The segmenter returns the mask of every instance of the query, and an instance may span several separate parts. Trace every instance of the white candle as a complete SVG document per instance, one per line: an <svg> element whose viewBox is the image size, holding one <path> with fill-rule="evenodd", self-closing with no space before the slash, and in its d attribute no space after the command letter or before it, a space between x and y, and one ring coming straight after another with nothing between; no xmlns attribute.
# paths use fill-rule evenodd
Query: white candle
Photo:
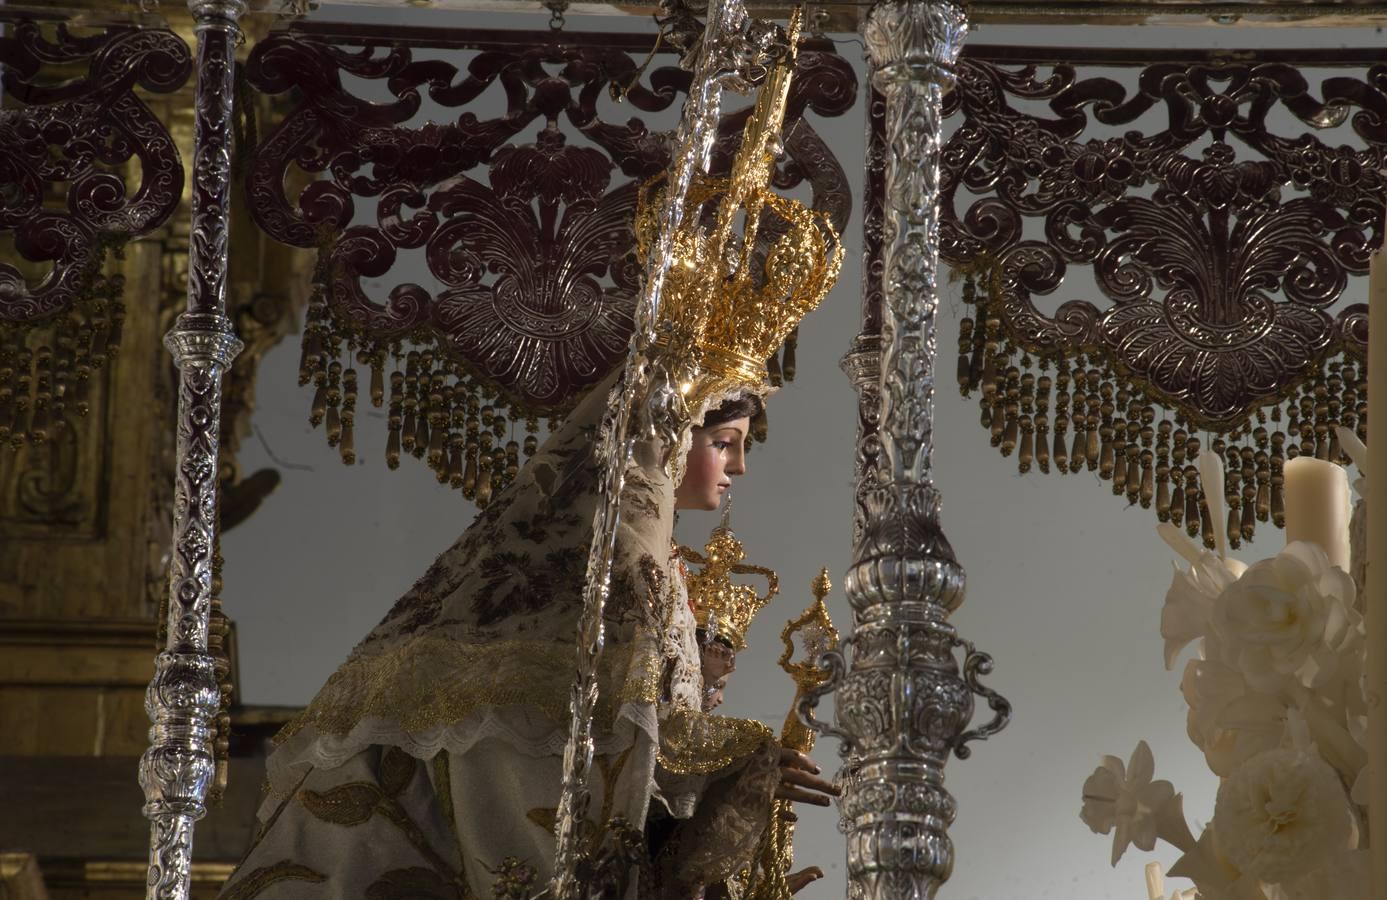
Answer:
<svg viewBox="0 0 1387 900"><path fill-rule="evenodd" d="M1387 612L1382 601L1387 600L1387 563L1368 564L1365 604L1367 639L1367 670L1366 689L1369 714L1369 815L1373 880L1372 896L1377 900L1387 899L1387 773L1382 770L1387 757L1387 710L1382 703L1387 694ZM1371 259L1369 294L1369 407L1368 472L1377 472L1368 476L1367 497L1368 547L1387 544L1387 467L1387 259L1380 250Z"/></svg>
<svg viewBox="0 0 1387 900"><path fill-rule="evenodd" d="M1287 542L1306 541L1316 544L1326 553L1330 562L1346 572L1350 571L1350 541L1349 528L1351 512L1347 474L1340 465L1304 456L1285 462L1284 469L1285 526Z"/></svg>
<svg viewBox="0 0 1387 900"><path fill-rule="evenodd" d="M1145 866L1145 877L1148 894L1148 900L1165 900L1165 891L1162 867L1159 862L1151 862Z"/></svg>
<svg viewBox="0 0 1387 900"><path fill-rule="evenodd" d="M1357 467L1361 476L1367 476L1369 463L1366 447L1359 439L1355 432L1343 426L1336 426L1334 430L1339 438L1342 450Z"/></svg>
<svg viewBox="0 0 1387 900"><path fill-rule="evenodd" d="M1157 529L1158 534L1162 539L1174 552L1185 560L1192 568L1200 562L1202 550L1186 537L1185 533L1180 527L1168 522L1158 524Z"/></svg>
<svg viewBox="0 0 1387 900"><path fill-rule="evenodd" d="M1211 451L1199 453L1197 462L1201 483L1212 521L1217 553L1222 559L1227 557L1227 533L1224 518L1225 476L1223 460L1217 455Z"/></svg>

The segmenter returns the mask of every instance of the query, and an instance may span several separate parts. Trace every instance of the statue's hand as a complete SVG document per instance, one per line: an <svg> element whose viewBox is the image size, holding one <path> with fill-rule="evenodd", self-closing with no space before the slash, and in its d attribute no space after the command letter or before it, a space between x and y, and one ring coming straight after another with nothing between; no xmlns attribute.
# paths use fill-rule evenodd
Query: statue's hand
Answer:
<svg viewBox="0 0 1387 900"><path fill-rule="evenodd" d="M830 798L841 795L841 789L821 777L822 768L805 754L782 746L780 753L781 782L775 793L775 798L826 807L831 803Z"/></svg>
<svg viewBox="0 0 1387 900"><path fill-rule="evenodd" d="M818 866L812 866L787 876L787 884L792 895L796 894L810 884L824 877L823 871Z"/></svg>

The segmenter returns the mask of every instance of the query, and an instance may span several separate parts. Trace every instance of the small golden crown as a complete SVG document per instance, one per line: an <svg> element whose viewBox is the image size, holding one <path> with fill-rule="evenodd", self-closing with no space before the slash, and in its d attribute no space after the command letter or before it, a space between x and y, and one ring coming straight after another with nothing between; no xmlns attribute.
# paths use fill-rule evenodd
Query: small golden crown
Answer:
<svg viewBox="0 0 1387 900"><path fill-rule="evenodd" d="M809 691L823 684L828 677L828 672L818 666L819 658L826 652L839 649L840 638L826 607L825 600L832 588L827 568L823 568L810 585L815 600L799 617L788 622L781 636L785 649L779 661L781 668L790 675L796 686L795 701L782 727L781 746L807 753L812 749L815 741L815 732L799 719L797 709L799 699Z"/></svg>
<svg viewBox="0 0 1387 900"><path fill-rule="evenodd" d="M823 568L810 585L815 600L799 617L788 622L781 635L784 651L779 661L780 667L789 674L801 690L821 684L828 675L817 665L818 658L824 653L838 648L840 638L826 607L825 600L832 588L828 568Z"/></svg>
<svg viewBox="0 0 1387 900"><path fill-rule="evenodd" d="M787 27L789 51L771 67L760 90L729 177L696 176L690 186L682 222L673 239L673 261L661 292L658 347L684 364L678 386L690 406L729 388L762 386L767 382L766 360L774 354L805 315L817 307L835 283L842 265L843 249L828 216L770 192L769 187L779 149L790 81L795 63L802 11L796 8ZM638 251L644 259L653 249L663 202L664 176L643 185L638 204L636 230ZM758 233L764 229L776 236L767 249L758 249Z"/></svg>
<svg viewBox="0 0 1387 900"><path fill-rule="evenodd" d="M683 559L702 566L702 571L687 576L687 588L697 624L707 632L709 638L722 637L738 652L746 647L745 635L756 613L779 592L779 579L775 572L766 568L742 563L746 555L743 546L730 528L728 513L724 512L723 522L713 530L702 554L690 548L680 547ZM734 575L754 574L764 576L768 584L767 593L761 597L753 587L734 583L730 577Z"/></svg>

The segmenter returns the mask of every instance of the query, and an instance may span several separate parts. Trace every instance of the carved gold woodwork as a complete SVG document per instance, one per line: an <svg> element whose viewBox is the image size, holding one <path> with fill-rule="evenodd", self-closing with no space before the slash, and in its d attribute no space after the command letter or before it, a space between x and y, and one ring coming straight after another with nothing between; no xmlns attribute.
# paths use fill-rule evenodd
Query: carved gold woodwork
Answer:
<svg viewBox="0 0 1387 900"><path fill-rule="evenodd" d="M17 900L48 900L48 895L36 860L30 853L0 853L0 896Z"/></svg>

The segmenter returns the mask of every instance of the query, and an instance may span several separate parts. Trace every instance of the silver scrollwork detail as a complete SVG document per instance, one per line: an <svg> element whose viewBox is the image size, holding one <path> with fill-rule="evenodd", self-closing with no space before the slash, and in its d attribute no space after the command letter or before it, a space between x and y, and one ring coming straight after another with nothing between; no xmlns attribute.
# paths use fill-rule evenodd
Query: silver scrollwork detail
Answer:
<svg viewBox="0 0 1387 900"><path fill-rule="evenodd" d="M146 711L152 722L149 747L140 761L139 778L146 800L143 812L151 821L150 872L146 890L149 900L182 900L188 896L193 823L205 814L204 799L215 773L212 742L220 694L214 658L207 652L213 551L217 522L217 475L222 379L241 346L225 317L184 314L165 341L180 370L174 517L174 550L170 561L168 644L156 659L155 674L146 693Z"/></svg>
<svg viewBox="0 0 1387 900"><path fill-rule="evenodd" d="M843 358L841 366L858 395L858 411L859 423L854 464L854 500L852 533L854 546L859 543L866 528L866 493L876 481L876 472L879 453L877 432L880 410L880 334L864 333L855 338L848 354ZM864 273L864 279L871 276Z"/></svg>
<svg viewBox="0 0 1387 900"><path fill-rule="evenodd" d="M934 0L896 0L872 6L863 28L875 96L867 114L881 124L877 149L885 170L871 171L871 149L863 217L869 229L864 274L863 331L842 364L860 394L853 562L844 581L856 628L844 645L851 658L822 660L836 694L836 727L817 726L842 740L844 794L840 808L848 845L849 897L865 900L933 898L952 872L955 856L948 832L957 804L944 787L944 767L950 755L968 756L967 742L998 732L1009 721L1010 704L978 680L991 670L991 659L958 636L947 617L964 601L965 575L939 525L940 495L932 484L931 465L939 242L939 179L943 96L969 28L962 5ZM987 724L969 731L977 695L984 697L995 715ZM815 696L803 703L800 715L812 722Z"/></svg>
<svg viewBox="0 0 1387 900"><path fill-rule="evenodd" d="M240 36L238 20L246 5L241 0L191 0L198 42L188 297L187 310L164 340L180 373L176 453L173 549L170 562L167 646L156 658L155 673L146 694L151 744L140 761L139 778L146 800L143 812L152 824L146 897L150 900L185 900L189 895L194 823L205 814L205 796L215 774L212 741L219 700L215 661L208 651L213 552L218 524L217 470L223 377L242 347L225 312L234 85L235 48Z"/></svg>

